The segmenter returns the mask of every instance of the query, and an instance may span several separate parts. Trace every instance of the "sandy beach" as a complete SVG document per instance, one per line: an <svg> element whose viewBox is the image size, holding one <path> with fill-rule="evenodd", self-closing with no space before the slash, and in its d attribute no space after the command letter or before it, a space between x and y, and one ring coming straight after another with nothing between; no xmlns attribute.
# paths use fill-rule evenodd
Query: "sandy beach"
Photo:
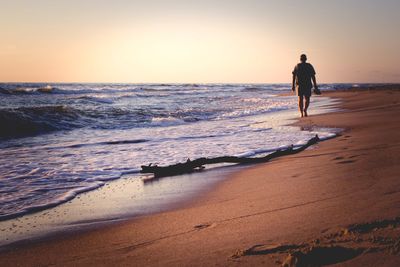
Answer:
<svg viewBox="0 0 400 267"><path fill-rule="evenodd" d="M343 266L400 266L400 182L399 178L400 128L400 85L386 88L324 92L324 95L340 100L338 112L313 116L311 107L309 117L300 120L295 124L304 128L323 127L332 127L345 129L337 138L322 142L299 154L276 159L271 162L250 167L236 173L202 196L183 207L174 210L134 219L130 221L83 233L78 233L26 244L0 253L0 266L201 266L267 265L308 266L336 264Z"/></svg>

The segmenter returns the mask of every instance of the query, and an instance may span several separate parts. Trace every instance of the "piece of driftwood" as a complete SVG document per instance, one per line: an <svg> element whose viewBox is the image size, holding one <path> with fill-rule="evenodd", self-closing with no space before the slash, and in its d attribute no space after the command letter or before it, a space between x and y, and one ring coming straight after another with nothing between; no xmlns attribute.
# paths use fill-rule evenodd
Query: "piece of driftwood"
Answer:
<svg viewBox="0 0 400 267"><path fill-rule="evenodd" d="M141 166L141 173L153 173L155 177L161 177L177 175L181 174L190 173L204 169L204 165L210 164L227 163L248 164L268 162L270 160L282 156L295 154L300 152L304 150L310 146L320 141L320 140L317 134L316 136L312 138L305 144L296 149L291 146L285 149L279 149L274 152L263 157L247 157L225 156L213 158L200 158L192 161L189 159L184 163L179 163L167 166L159 166L150 164Z"/></svg>

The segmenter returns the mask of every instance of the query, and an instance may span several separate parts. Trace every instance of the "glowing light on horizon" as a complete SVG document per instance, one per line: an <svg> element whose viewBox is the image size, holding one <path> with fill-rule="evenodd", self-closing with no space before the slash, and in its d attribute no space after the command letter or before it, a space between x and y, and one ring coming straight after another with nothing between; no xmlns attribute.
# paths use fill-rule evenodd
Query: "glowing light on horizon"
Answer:
<svg viewBox="0 0 400 267"><path fill-rule="evenodd" d="M63 1L51 2L45 0L38 2L25 1L7 3L0 11L0 81L91 82L290 82L290 73L300 53L306 52L316 69L319 82L387 82L400 81L400 74L396 68L400 57L397 48L400 44L400 38L396 31L396 8L400 7L400 3L387 0L379 5L369 0L361 7L354 0L345 2L341 0L336 2L306 1L301 4L288 1L261 1L253 0L248 3L231 1L216 3L206 0L202 3L178 0L169 2L156 1L146 2L118 0L112 3L95 1ZM312 15L299 21L296 15L303 12L307 14L312 7ZM340 14L341 20L334 16L328 14ZM380 17L371 22L368 17Z"/></svg>

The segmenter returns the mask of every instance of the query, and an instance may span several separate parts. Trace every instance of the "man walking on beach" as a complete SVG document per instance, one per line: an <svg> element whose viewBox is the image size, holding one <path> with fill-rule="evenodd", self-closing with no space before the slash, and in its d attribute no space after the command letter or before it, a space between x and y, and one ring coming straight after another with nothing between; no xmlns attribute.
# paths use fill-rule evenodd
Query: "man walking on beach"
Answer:
<svg viewBox="0 0 400 267"><path fill-rule="evenodd" d="M306 62L308 57L303 53L300 57L301 64L300 62L295 67L292 73L293 74L292 85L292 91L295 91L295 88L297 88L297 94L299 98L299 109L302 117L307 117L308 116L307 112L310 102L311 91L312 87L312 82L316 92L319 92L315 76L315 71L312 65ZM303 103L305 98L305 104Z"/></svg>

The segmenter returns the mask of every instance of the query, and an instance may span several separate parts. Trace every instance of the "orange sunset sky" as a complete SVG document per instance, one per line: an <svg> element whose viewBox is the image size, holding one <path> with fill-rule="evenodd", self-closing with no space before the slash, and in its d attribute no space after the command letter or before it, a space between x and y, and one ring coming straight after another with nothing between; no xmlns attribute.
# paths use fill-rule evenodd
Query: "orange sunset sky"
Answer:
<svg viewBox="0 0 400 267"><path fill-rule="evenodd" d="M182 1L72 0L2 1L0 11L0 82L143 82L199 82L266 83L291 82L291 70L298 60L301 53L306 53L317 72L319 82L400 82L399 64L400 60L400 16L400 0L375 0L296 1L282 0L215 1L210 0L196 1Z"/></svg>

